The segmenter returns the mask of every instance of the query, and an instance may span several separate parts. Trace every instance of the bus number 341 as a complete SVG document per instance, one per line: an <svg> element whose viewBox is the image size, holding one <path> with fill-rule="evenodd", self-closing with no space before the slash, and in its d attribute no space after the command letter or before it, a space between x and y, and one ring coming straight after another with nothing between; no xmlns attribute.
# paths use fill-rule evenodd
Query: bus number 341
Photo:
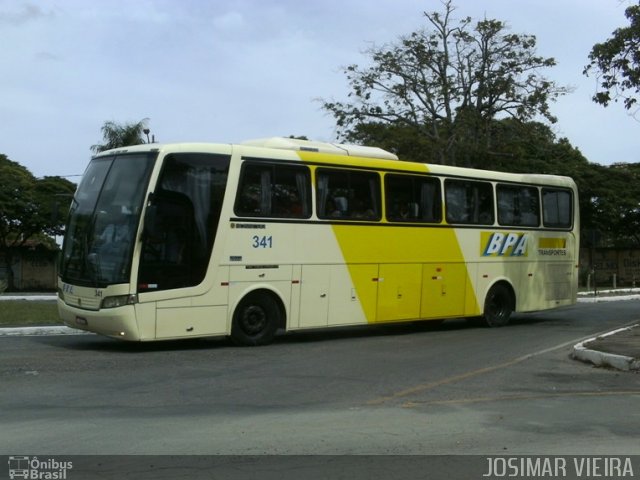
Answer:
<svg viewBox="0 0 640 480"><path fill-rule="evenodd" d="M252 237L253 242L252 243L252 247L255 248L272 248L272 236L258 236L256 235Z"/></svg>

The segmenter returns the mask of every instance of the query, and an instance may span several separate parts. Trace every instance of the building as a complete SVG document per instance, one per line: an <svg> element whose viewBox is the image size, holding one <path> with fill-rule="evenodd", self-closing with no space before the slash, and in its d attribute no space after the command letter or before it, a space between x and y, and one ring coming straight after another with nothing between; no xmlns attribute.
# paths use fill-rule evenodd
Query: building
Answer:
<svg viewBox="0 0 640 480"><path fill-rule="evenodd" d="M25 245L11 249L10 254L14 283L14 289L18 291L55 291L57 287L57 261L59 250L50 247L39 241L28 241ZM6 257L9 253L8 251L0 251L0 284L8 284L9 273L7 266Z"/></svg>

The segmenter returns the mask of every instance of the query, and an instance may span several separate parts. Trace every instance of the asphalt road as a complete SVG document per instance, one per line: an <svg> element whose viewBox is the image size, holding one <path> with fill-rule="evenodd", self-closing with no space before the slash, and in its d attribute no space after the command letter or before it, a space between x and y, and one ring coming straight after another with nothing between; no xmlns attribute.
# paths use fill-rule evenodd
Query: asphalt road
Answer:
<svg viewBox="0 0 640 480"><path fill-rule="evenodd" d="M640 300L600 304L583 304L546 313L518 315L508 327L497 329L474 327L461 320L448 321L435 329L406 325L289 334L262 348L233 347L225 338L149 344L122 343L93 335L16 337L0 337L0 455L47 453L51 455L101 454L534 454L640 455L637 437L640 426L640 374L594 368L568 358L573 345L583 339L639 320Z"/></svg>

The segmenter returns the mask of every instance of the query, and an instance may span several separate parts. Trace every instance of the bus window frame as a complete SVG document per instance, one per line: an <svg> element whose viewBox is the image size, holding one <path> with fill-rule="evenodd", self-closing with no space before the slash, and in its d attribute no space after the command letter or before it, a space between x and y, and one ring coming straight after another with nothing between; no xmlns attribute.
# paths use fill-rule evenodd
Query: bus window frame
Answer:
<svg viewBox="0 0 640 480"><path fill-rule="evenodd" d="M540 197L541 207L542 227L549 229L570 231L574 228L575 204L574 193L572 189L568 188L548 186L541 186L541 193ZM567 193L569 197L568 208L568 216L569 222L568 224L562 223L555 223L547 221L547 218L545 206L545 193Z"/></svg>
<svg viewBox="0 0 640 480"><path fill-rule="evenodd" d="M467 178L443 178L444 217L448 225L490 226L496 225L496 211L495 188L495 183L490 180L479 180ZM487 210L491 217L489 222L483 222L479 220L482 214L487 212L478 211L478 219L476 220L474 216L468 220L461 220L454 218L449 218L450 206L453 202L449 202L448 191L448 185L455 184L475 184L488 186L490 190L490 194L489 198L491 202L490 209ZM481 208L481 203L477 208Z"/></svg>
<svg viewBox="0 0 640 480"><path fill-rule="evenodd" d="M308 166L290 162L280 162L274 159L264 159L244 158L239 173L236 193L233 205L233 212L237 217L246 218L265 218L296 219L303 220L311 218L313 210L312 194L313 190L311 170ZM238 208L243 199L245 185L244 180L247 174L247 170L257 166L260 169L269 169L270 175L270 188L274 185L274 178L277 178L277 174L276 169L283 168L298 170L304 175L304 186L305 191L302 196L298 190L298 195L301 209L301 213L297 214L292 214L291 212L275 213L273 206L273 190L270 191L269 208L270 212L263 213L263 204L259 203L259 207L260 211L255 213L249 213ZM260 203L264 194L261 189L260 194Z"/></svg>
<svg viewBox="0 0 640 480"><path fill-rule="evenodd" d="M384 175L384 194L385 216L386 220L390 223L416 223L434 225L442 224L443 218L443 194L442 177L431 175L425 175L407 174L392 172ZM398 198L390 198L389 193L392 189L389 187L388 180L396 181L403 178L412 182L412 190L410 194L410 200L415 200L415 182L432 182L436 189L432 199L438 200L436 204L432 205L432 209L436 214L435 218L424 219L419 215L413 218L398 216L389 213L394 209L391 204ZM410 202L408 204L417 203L419 208L419 212L422 212L425 207L421 194L417 202ZM406 205L408 211L410 205Z"/></svg>
<svg viewBox="0 0 640 480"><path fill-rule="evenodd" d="M348 168L324 167L317 167L314 173L315 177L315 190L316 194L315 203L315 209L317 217L322 220L339 220L363 222L380 222L382 219L382 189L381 172L370 170ZM346 189L349 193L354 190L352 179L353 175L369 176L363 183L374 181L373 190L370 184L368 194L373 194L371 203L366 203L360 196L353 198L346 197L346 208L343 210L350 213L337 215L329 214L326 211L326 203L330 200L337 202L340 197L331 197L327 196L324 207L320 209L321 195L321 189L319 185L321 176L325 172L334 175L344 175L346 178ZM371 207L372 214L367 213L368 210L354 209L351 207L356 201L360 202L364 202L364 207ZM353 213L355 211L363 212L359 214Z"/></svg>

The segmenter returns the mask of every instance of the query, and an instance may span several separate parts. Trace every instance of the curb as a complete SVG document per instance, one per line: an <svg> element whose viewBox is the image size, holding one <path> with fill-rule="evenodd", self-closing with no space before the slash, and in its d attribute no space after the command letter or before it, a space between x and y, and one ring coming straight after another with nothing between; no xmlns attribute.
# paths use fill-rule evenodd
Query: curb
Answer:
<svg viewBox="0 0 640 480"><path fill-rule="evenodd" d="M23 301L57 301L57 295L51 295L47 294L45 295L0 295L0 301L18 301L16 300Z"/></svg>
<svg viewBox="0 0 640 480"><path fill-rule="evenodd" d="M604 338L614 334L629 330L635 327L633 326L621 328L583 341L573 346L571 357L578 360L592 364L599 367L603 366L625 371L640 370L640 361L632 357L603 352L589 349L586 345L600 338Z"/></svg>
<svg viewBox="0 0 640 480"><path fill-rule="evenodd" d="M6 327L0 328L0 337L5 336L28 336L51 335L81 335L90 334L89 332L85 332L80 330L74 329L62 325L60 326L43 326L21 327Z"/></svg>
<svg viewBox="0 0 640 480"><path fill-rule="evenodd" d="M616 296L615 295L609 296L595 296L597 297L589 296L578 296L577 303L597 303L619 301L640 300L640 294L632 294L634 295Z"/></svg>

